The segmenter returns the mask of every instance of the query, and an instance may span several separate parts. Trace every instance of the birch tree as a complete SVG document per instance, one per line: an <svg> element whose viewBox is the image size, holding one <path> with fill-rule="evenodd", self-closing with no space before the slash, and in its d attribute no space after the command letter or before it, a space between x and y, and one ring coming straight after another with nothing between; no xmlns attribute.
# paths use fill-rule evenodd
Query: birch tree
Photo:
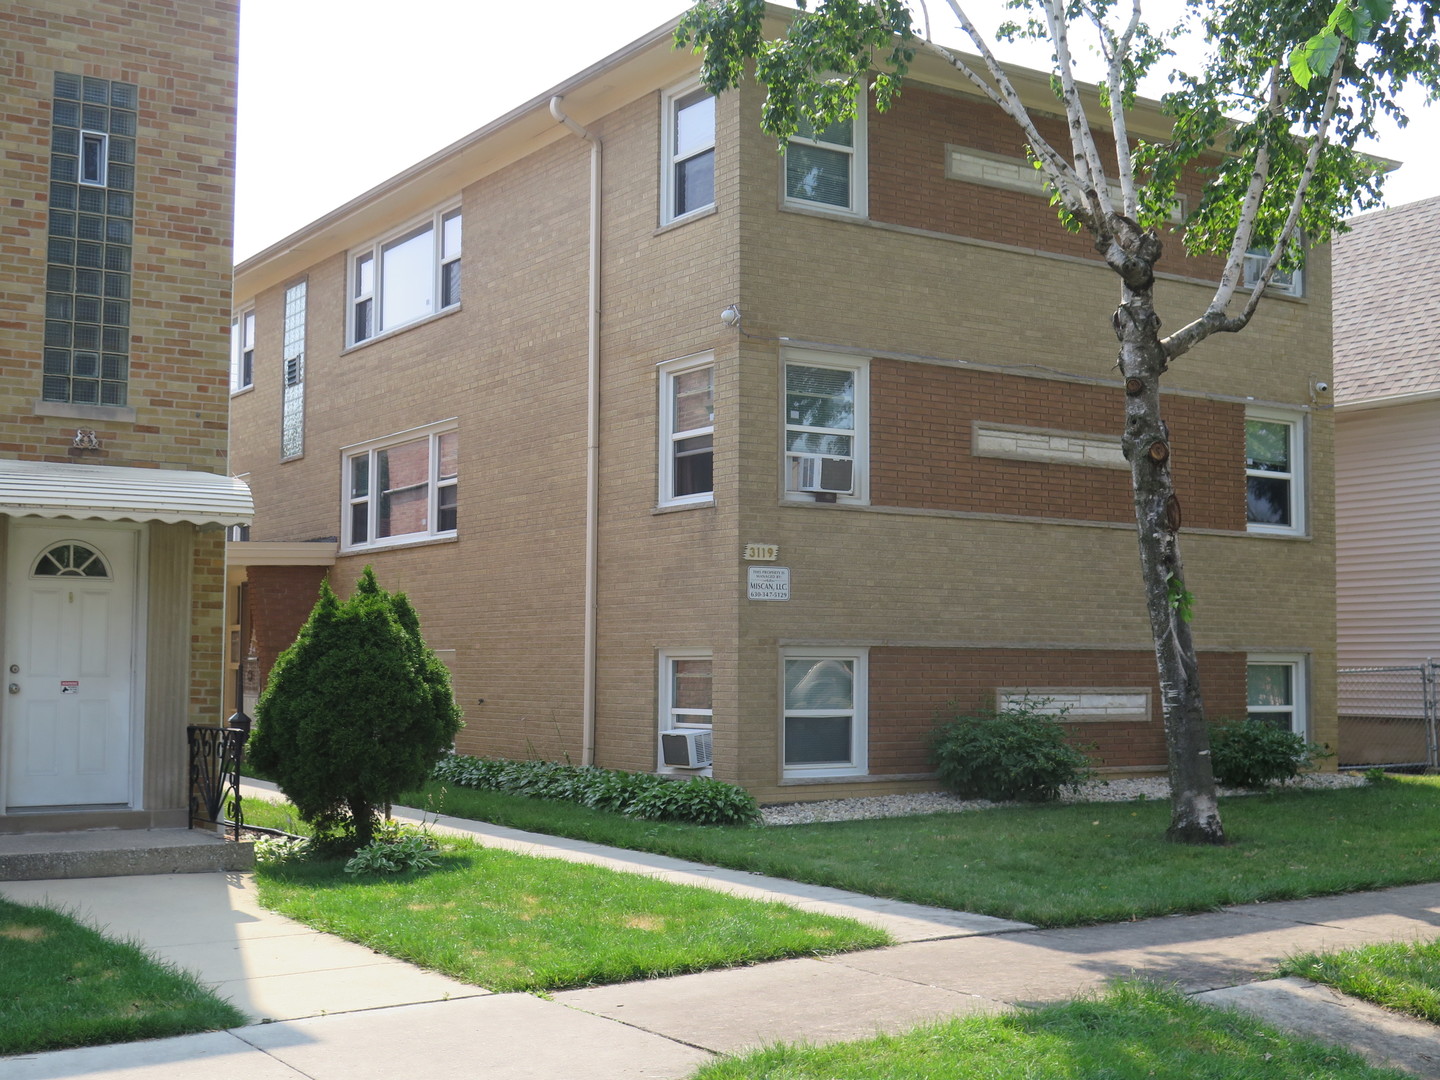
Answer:
<svg viewBox="0 0 1440 1080"><path fill-rule="evenodd" d="M935 5L957 23L974 53L955 52L930 37L928 10L894 0L803 0L783 39L764 39L764 0L701 0L678 26L677 44L703 53L703 83L715 94L736 86L750 69L766 88L761 127L782 141L806 124L814 131L853 115L867 89L881 112L891 107L920 49L940 57L1017 127L1066 227L1085 231L1118 280L1119 306L1107 313L1116 334L1125 405L1122 445L1131 470L1142 579L1161 687L1172 797L1170 840L1198 844L1224 843L1190 622L1193 609L1179 543L1180 513L1159 389L1166 370L1213 335L1240 333L1255 317L1274 274L1300 266L1304 246L1323 244L1351 212L1377 204L1383 174L1355 148L1384 113L1404 122L1396 94L1413 80L1433 91L1440 83L1439 8L1427 3L1396 7L1386 0L1190 0L1187 25L1206 39L1205 57L1189 70L1175 69L1161 103L1173 125L1167 139L1141 138L1128 124L1140 80L1171 59L1176 30L1156 31L1142 16L1142 0L1009 0L1017 20L1001 29L1001 38L1036 38L1051 46L1054 101L1023 101L1006 64L959 0ZM1191 253L1223 256L1223 271L1204 309L1166 317L1177 328L1164 333L1152 290L1163 251L1160 233L1177 205L1177 186L1195 172L1204 155L1207 175L1203 196L1184 221L1184 244ZM1037 108L1064 114L1065 140L1047 140L1032 117ZM1091 85L1080 82L1081 57L1099 58ZM1247 252L1266 251L1257 273L1245 274Z"/></svg>

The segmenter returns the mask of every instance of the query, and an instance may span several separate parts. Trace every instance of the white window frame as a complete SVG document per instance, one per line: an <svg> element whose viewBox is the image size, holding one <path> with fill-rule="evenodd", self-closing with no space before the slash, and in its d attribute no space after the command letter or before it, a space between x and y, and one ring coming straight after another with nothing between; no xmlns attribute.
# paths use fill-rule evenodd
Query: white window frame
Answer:
<svg viewBox="0 0 1440 1080"><path fill-rule="evenodd" d="M868 97L863 88L858 93L857 109L852 124L852 145L848 146L792 135L787 141L786 153L780 156L780 188L782 205L788 208L803 208L811 211L863 219L868 217L868 172L867 127ZM849 200L847 206L839 206L790 195L788 188L788 149L791 144L821 148L850 154L849 183Z"/></svg>
<svg viewBox="0 0 1440 1080"><path fill-rule="evenodd" d="M389 435L380 439L341 448L340 489L341 523L341 552L362 552L456 537L458 529L438 530L441 489L458 488L458 476L442 481L439 476L440 454L439 437L458 431L458 421L454 418L438 423ZM427 528L421 531L376 538L378 492L375 486L378 473L375 460L376 452L422 439L429 440L429 460L427 481ZM367 458L368 490L364 497L352 497L352 461L363 456ZM367 540L357 543L352 540L353 507L366 504Z"/></svg>
<svg viewBox="0 0 1440 1080"><path fill-rule="evenodd" d="M255 307L251 305L239 311L232 322L230 372L230 392L234 394L251 389L254 383L255 320Z"/></svg>
<svg viewBox="0 0 1440 1080"><path fill-rule="evenodd" d="M1296 297L1304 296L1303 282L1304 269L1284 270L1277 268L1272 276L1266 291L1273 294ZM1252 290L1271 254L1268 248L1257 247L1247 250L1242 263L1242 284L1244 288Z"/></svg>
<svg viewBox="0 0 1440 1080"><path fill-rule="evenodd" d="M864 505L869 503L869 358L798 349L786 349L782 351L779 378L780 437L780 489L784 501L805 504L820 502L814 493L790 489L791 466L787 435L790 428L787 412L787 369L790 365L851 371L854 375L855 395L855 426L853 432L836 429L808 429L796 424L797 429L851 435L853 439L853 491L849 494L836 493L835 501L839 503Z"/></svg>
<svg viewBox="0 0 1440 1080"><path fill-rule="evenodd" d="M713 351L665 362L657 366L659 400L658 404L659 436L658 459L658 507L668 507L713 504L714 421L705 427L679 431L673 429L674 417L673 400L676 377L706 367L712 370L712 405L713 401L715 358ZM706 492L680 496L673 495L675 475L676 446L680 440L698 437L709 433L712 440L712 489Z"/></svg>
<svg viewBox="0 0 1440 1080"><path fill-rule="evenodd" d="M449 305L443 305L445 267L462 259L459 254L447 258L444 250L444 221L462 211L459 201L445 205L424 216L413 219L367 244L350 250L347 257L346 345L350 347L372 342L461 306L459 298ZM432 247L430 294L431 310L390 327L381 323L384 306L384 253L386 248L427 228L431 231ZM365 337L357 336L357 309L364 303L369 303L371 332ZM367 259L371 260L372 289L360 294L358 266ZM463 214L461 226L463 236Z"/></svg>
<svg viewBox="0 0 1440 1080"><path fill-rule="evenodd" d="M85 186L106 187L108 182L108 134L91 130L81 130L77 167L78 183ZM86 149L87 142L96 142L99 148L99 171L97 176L87 178L85 171Z"/></svg>
<svg viewBox="0 0 1440 1080"><path fill-rule="evenodd" d="M1255 420L1288 425L1290 433L1290 471L1288 475L1262 470L1245 469L1247 496L1247 532L1259 535L1300 536L1307 534L1308 508L1306 477L1307 448L1304 417L1301 413L1285 410L1260 407L1246 407L1245 421ZM1282 525L1248 521L1248 481L1251 476L1288 479L1290 486L1290 525Z"/></svg>
<svg viewBox="0 0 1440 1080"><path fill-rule="evenodd" d="M689 220L714 209L714 200L681 213L675 213L675 201L678 195L675 179L676 166L706 152L716 152L717 142L714 138L709 145L692 150L682 157L674 150L678 127L677 119L681 104L687 98L695 97L702 93L710 96L698 80L690 80L665 92L662 97L662 126L660 164L660 222L662 226ZM712 158L712 191L713 187L713 156Z"/></svg>
<svg viewBox="0 0 1440 1080"><path fill-rule="evenodd" d="M1257 653L1247 655L1247 718L1252 713L1279 715L1290 714L1290 729L1294 734L1308 738L1309 732L1308 691L1308 658L1302 654L1278 654ZM1248 706L1248 670L1251 665L1285 666L1291 669L1292 703L1288 706Z"/></svg>
<svg viewBox="0 0 1440 1080"><path fill-rule="evenodd" d="M868 649L841 647L791 647L780 650L778 695L780 700L778 754L782 779L797 779L868 775ZM786 726L788 716L833 716L845 710L789 710L785 699L787 660L832 659L853 661L853 694L851 706L851 761L847 764L789 765L785 760Z"/></svg>
<svg viewBox="0 0 1440 1080"><path fill-rule="evenodd" d="M677 731L713 731L713 650L706 648L666 648L658 653L658 692L657 696L658 714L658 732ZM706 713L700 710L679 710L674 703L674 663L682 660L710 660L712 664L712 708ZM695 769L683 769L665 764L657 735L656 756L658 771L667 773L674 772L686 775L711 775L711 766Z"/></svg>

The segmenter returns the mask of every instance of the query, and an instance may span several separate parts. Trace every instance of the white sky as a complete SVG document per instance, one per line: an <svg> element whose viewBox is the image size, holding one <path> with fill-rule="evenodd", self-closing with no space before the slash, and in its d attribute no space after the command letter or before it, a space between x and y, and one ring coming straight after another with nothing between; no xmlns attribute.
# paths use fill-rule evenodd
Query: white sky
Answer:
<svg viewBox="0 0 1440 1080"><path fill-rule="evenodd" d="M501 0L242 0L237 181L236 260L244 259L400 171L544 91L679 14L689 5L683 0L533 0L535 23ZM1432 107L1416 111L1409 129L1388 134L1370 150L1408 164L1386 182L1389 206L1440 195L1440 112ZM931 3L934 34L943 43L960 45L963 38L941 3ZM1002 0L973 0L972 18L986 10L998 21ZM1164 84L1146 88L1154 95Z"/></svg>

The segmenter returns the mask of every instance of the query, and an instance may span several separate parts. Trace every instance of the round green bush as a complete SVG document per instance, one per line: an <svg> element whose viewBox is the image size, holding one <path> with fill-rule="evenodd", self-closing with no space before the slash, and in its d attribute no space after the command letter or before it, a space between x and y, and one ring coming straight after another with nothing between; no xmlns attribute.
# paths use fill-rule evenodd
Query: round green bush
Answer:
<svg viewBox="0 0 1440 1080"><path fill-rule="evenodd" d="M1090 776L1089 760L1083 752L1067 741L1067 733L1057 716L1043 711L1044 701L1026 701L998 710L988 709L957 717L937 728L931 754L943 786L960 797L1040 802L1057 800L1063 788L1076 788Z"/></svg>
<svg viewBox="0 0 1440 1080"><path fill-rule="evenodd" d="M1305 741L1301 736L1264 721L1246 719L1238 721L1219 721L1211 727L1210 739L1213 768L1216 781L1226 787L1261 789L1271 784L1288 782L1312 766L1317 759L1329 756L1323 747Z"/></svg>

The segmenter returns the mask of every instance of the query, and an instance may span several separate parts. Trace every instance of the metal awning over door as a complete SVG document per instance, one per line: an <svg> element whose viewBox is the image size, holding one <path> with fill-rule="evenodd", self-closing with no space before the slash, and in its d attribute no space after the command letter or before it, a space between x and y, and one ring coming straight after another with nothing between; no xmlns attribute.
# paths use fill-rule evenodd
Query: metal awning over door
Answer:
<svg viewBox="0 0 1440 1080"><path fill-rule="evenodd" d="M206 472L8 460L0 460L0 514L14 516L55 517L112 521L122 520L230 526L249 523L254 513L253 499L246 484L231 477Z"/></svg>

